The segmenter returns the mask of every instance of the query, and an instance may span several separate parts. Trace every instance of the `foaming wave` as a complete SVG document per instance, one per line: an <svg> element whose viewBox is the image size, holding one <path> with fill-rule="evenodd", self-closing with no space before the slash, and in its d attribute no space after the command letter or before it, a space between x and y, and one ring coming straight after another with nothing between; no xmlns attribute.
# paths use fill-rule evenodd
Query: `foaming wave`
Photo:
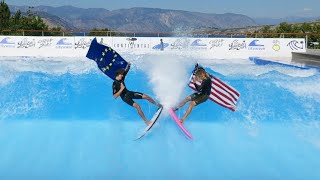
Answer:
<svg viewBox="0 0 320 180"><path fill-rule="evenodd" d="M8 97L12 97L12 100L7 100L1 103L0 104L1 109L3 109L0 112L0 119L4 119L18 115L25 115L29 113L30 111L42 108L44 107L44 103L45 97L47 93L46 91L40 91L35 94L30 96L25 96L25 97L18 100L19 101L15 100L15 96L13 95Z"/></svg>
<svg viewBox="0 0 320 180"><path fill-rule="evenodd" d="M320 102L320 93L319 88L320 90L320 84L316 82L318 82L320 81L320 77L319 76L315 76L315 77L309 79L305 79L302 81L297 80L295 81L291 81L289 84L288 82L284 83L280 82L276 82L277 85L284 88L289 90L298 96L308 98L310 98L315 101Z"/></svg>
<svg viewBox="0 0 320 180"><path fill-rule="evenodd" d="M8 69L12 72L16 73L23 72L39 72L49 74L60 75L68 73L73 74L80 74L87 73L93 69L97 67L94 61L89 60L86 58L47 58L25 57L24 58L18 57L11 57L9 58L0 58L0 69Z"/></svg>
<svg viewBox="0 0 320 180"><path fill-rule="evenodd" d="M319 72L315 69L305 69L305 70L297 68L271 65L260 66L253 64L246 64L242 62L244 61L239 61L238 60L239 64L232 63L225 65L227 64L215 63L214 65L213 61L207 66L209 67L215 71L226 76L238 76L236 75L250 76L254 77L270 73L271 72L275 71L288 76L295 77L308 77L313 76Z"/></svg>
<svg viewBox="0 0 320 180"><path fill-rule="evenodd" d="M293 77L309 77L314 75L318 73L319 72L315 69L301 69L292 67L278 66L272 65L270 66L269 66L264 67L268 70L274 70L286 75Z"/></svg>
<svg viewBox="0 0 320 180"><path fill-rule="evenodd" d="M308 77L313 76L318 73L318 70L313 68L309 69L301 69L293 67L282 66L278 65L262 65L264 66L254 64L253 62L247 59L222 59L200 58L200 56L196 57L193 58L197 58L197 62L198 62L203 66L207 67L213 70L214 71L226 76L240 76L238 75L247 76L252 76L254 77L269 73L273 71L279 72L279 73L293 77ZM187 56L189 55L187 54L183 54Z"/></svg>
<svg viewBox="0 0 320 180"><path fill-rule="evenodd" d="M9 69L5 69L0 66L0 87L3 86L4 86L13 82L14 82L17 77L18 76L16 72L13 72L13 71Z"/></svg>

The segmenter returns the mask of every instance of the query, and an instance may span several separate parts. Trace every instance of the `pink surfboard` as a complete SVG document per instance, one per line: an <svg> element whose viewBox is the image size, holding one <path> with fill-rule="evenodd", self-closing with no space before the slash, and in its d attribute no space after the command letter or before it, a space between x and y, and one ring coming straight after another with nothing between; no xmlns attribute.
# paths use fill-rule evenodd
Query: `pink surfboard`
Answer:
<svg viewBox="0 0 320 180"><path fill-rule="evenodd" d="M172 117L178 125L180 128L185 134L188 138L192 139L192 136L184 127L175 113L172 109L173 108L169 108L169 112Z"/></svg>

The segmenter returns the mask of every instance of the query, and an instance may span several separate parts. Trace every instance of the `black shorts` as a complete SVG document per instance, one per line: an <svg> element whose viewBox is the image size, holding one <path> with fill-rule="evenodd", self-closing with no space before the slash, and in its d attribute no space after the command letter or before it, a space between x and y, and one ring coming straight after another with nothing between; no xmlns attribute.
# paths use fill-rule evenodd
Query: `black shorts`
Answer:
<svg viewBox="0 0 320 180"><path fill-rule="evenodd" d="M209 95L199 93L196 93L192 94L188 97L190 97L192 101L195 101L196 105L200 104L206 101L209 97Z"/></svg>
<svg viewBox="0 0 320 180"><path fill-rule="evenodd" d="M128 104L128 105L133 106L133 104L136 103L132 100L134 99L142 99L143 94L139 92L126 91L128 92L125 94L125 96L121 99Z"/></svg>

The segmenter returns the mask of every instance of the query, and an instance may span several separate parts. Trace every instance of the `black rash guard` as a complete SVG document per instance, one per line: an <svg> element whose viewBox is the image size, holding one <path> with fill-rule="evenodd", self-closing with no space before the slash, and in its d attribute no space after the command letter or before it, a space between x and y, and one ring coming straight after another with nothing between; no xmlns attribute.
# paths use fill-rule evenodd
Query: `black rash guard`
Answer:
<svg viewBox="0 0 320 180"><path fill-rule="evenodd" d="M123 76L122 80L118 81L119 80L114 80L112 87L113 89L113 95L119 91L121 87L121 83L123 83L123 84L125 87L125 88L120 95L122 99L123 98L124 98L125 95L128 91L126 87L124 81L127 74L130 68L130 64L127 69L125 71L123 75Z"/></svg>
<svg viewBox="0 0 320 180"><path fill-rule="evenodd" d="M120 81L116 80L113 82L112 89L113 87L113 95L117 93L120 89L121 88L121 84L122 82L125 87L125 84L123 80ZM122 92L121 91L120 98L121 96L122 100L128 91L126 87L125 88Z"/></svg>
<svg viewBox="0 0 320 180"><path fill-rule="evenodd" d="M196 90L199 91L190 95L191 100L193 101L198 105L206 101L209 97L211 93L211 78L207 78L202 81L201 85L197 86L195 82L195 84Z"/></svg>
<svg viewBox="0 0 320 180"><path fill-rule="evenodd" d="M134 103L133 99L142 99L143 95L143 93L130 91L125 87L126 88L121 92L120 96L122 100L128 104L128 105L133 106ZM119 91L121 87L121 82L125 86L124 79L125 81L125 76L126 76L130 68L130 64L129 67L124 73L123 79L119 81L117 80L114 81L112 86L113 90L113 95Z"/></svg>
<svg viewBox="0 0 320 180"><path fill-rule="evenodd" d="M211 93L211 78L206 78L208 79L203 80L200 86L196 85L196 84L195 82L195 86L198 92L202 93L200 94L210 95Z"/></svg>

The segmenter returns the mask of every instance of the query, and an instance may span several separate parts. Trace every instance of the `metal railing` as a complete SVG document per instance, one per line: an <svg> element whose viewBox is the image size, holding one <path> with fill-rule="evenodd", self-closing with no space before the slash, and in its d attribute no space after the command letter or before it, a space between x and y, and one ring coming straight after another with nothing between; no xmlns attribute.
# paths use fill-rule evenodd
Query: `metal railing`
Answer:
<svg viewBox="0 0 320 180"><path fill-rule="evenodd" d="M114 31L92 30L25 30L21 29L17 30L12 30L4 30L0 31L0 35L6 35L15 34L19 35L24 36L31 33L40 36L46 36L47 34L52 35L52 34L62 36L90 36L90 34L95 34L94 36L101 34L105 36L124 35L132 37L138 37L144 35L154 37L164 37L176 35L179 36L190 36L199 35L203 36L218 35L222 35L231 37L238 36L248 36L248 35L257 37L264 36L275 36L279 38L284 38L292 36L299 36L304 37L308 35L320 36L320 33L273 33L251 32L241 32L219 31L193 31L187 32L189 31L171 32L141 32L119 31Z"/></svg>

